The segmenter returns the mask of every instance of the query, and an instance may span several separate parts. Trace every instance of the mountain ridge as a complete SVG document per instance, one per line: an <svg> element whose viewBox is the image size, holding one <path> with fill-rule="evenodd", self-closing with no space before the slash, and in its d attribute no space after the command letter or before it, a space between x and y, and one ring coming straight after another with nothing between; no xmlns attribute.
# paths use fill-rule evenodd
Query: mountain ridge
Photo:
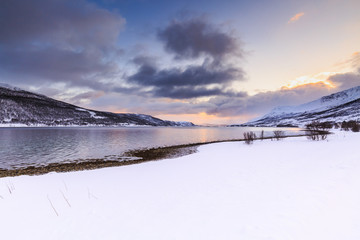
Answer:
<svg viewBox="0 0 360 240"><path fill-rule="evenodd" d="M7 126L14 126L18 125L25 126L139 126L195 126L190 122L179 122L163 120L149 115L141 114L119 113L106 112L88 109L64 102L53 99L43 95L27 91L5 84L0 84L0 125Z"/></svg>
<svg viewBox="0 0 360 240"><path fill-rule="evenodd" d="M261 117L240 125L243 126L290 126L304 126L313 121L317 121L322 122L326 121L333 122L339 122L353 120L357 121L360 120L360 85L343 91L337 92L303 104L295 106L290 106L276 107L269 113Z"/></svg>

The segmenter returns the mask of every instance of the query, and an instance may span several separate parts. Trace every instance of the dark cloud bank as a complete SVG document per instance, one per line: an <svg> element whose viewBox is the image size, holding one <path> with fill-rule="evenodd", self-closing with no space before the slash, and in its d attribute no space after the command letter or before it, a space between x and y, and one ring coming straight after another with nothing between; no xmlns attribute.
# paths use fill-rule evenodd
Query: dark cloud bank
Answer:
<svg viewBox="0 0 360 240"><path fill-rule="evenodd" d="M164 44L164 47L169 53L174 55L174 61L181 60L199 60L203 62L201 65L189 65L184 68L178 68L162 69L147 57L141 56L134 59L134 63L138 66L138 71L127 78L128 82L147 88L152 87L151 95L155 97L164 97L176 99L184 99L214 96L245 96L244 92L236 92L229 90L232 83L243 80L244 73L242 69L229 64L228 58L241 56L241 50L238 41L235 37L228 33L223 32L204 19L198 18L194 18L181 21L173 21L165 28L158 31L157 36L160 41Z"/></svg>
<svg viewBox="0 0 360 240"><path fill-rule="evenodd" d="M232 55L236 54L241 55L241 51L238 40L233 36L231 34L222 32L204 19L198 18L181 21L173 21L164 29L158 31L158 38L164 42L166 50L176 54L176 58L182 59L183 58L197 58L203 55L211 55L215 60L219 60L228 55Z"/></svg>
<svg viewBox="0 0 360 240"><path fill-rule="evenodd" d="M1 0L0 5L0 71L3 76L15 83L37 84L47 82L64 82L71 86L88 86L92 88L101 88L100 79L104 76L109 76L117 73L117 67L114 58L122 52L116 45L117 39L125 21L120 15L98 7L83 0L76 1L68 0L33 0L29 1L15 0Z"/></svg>
<svg viewBox="0 0 360 240"><path fill-rule="evenodd" d="M230 67L222 67L219 69L214 68L205 64L197 66L187 66L186 69L174 68L161 70L154 64L147 60L139 60L138 57L135 61L139 66L138 72L128 78L128 81L144 87L152 87L151 94L156 97L165 97L177 99L184 99L218 95L233 96L239 94L243 95L243 93L235 93L228 90L224 90L224 86L231 84L236 78L242 76L242 72L238 69Z"/></svg>

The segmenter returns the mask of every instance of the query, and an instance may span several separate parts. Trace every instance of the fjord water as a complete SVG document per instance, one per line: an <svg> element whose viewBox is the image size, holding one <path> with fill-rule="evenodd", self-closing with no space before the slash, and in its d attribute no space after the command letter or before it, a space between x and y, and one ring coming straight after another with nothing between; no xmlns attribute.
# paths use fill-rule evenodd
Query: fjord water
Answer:
<svg viewBox="0 0 360 240"><path fill-rule="evenodd" d="M30 166L42 166L52 163L58 163L75 161L80 160L104 158L106 160L111 160L116 159L123 153L129 150L185 144L236 139L243 139L243 133L249 131L255 131L258 135L260 131L264 130L266 136L271 136L273 132L273 128L226 127L158 127L119 127L115 128L101 127L56 127L54 128L0 128L0 169L9 169L22 168ZM300 129L295 128L282 129L289 135L299 133Z"/></svg>

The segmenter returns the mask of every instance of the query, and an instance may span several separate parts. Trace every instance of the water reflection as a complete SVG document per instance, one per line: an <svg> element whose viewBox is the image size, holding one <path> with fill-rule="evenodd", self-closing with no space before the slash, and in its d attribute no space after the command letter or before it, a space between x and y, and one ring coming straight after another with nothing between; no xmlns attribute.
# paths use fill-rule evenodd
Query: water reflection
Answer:
<svg viewBox="0 0 360 240"><path fill-rule="evenodd" d="M105 156L118 156L127 150L174 145L232 139L239 139L243 137L243 133L247 131L255 131L258 135L262 129L264 129L267 136L272 134L273 129L269 128L247 128L203 127L179 128L169 127L141 127L137 128L0 128L0 168L9 169L27 166L37 166L57 162L67 162L82 159L87 159L102 158ZM289 134L296 134L300 129L283 129Z"/></svg>

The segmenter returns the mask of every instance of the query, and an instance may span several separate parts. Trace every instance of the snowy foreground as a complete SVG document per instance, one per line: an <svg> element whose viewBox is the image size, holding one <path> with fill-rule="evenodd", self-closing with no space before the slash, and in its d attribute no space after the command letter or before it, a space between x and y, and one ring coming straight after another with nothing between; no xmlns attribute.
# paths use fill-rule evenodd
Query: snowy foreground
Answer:
<svg viewBox="0 0 360 240"><path fill-rule="evenodd" d="M251 145L247 145L242 142L221 143L201 146L198 153L174 159L152 162L136 165L68 173L55 173L39 176L23 176L0 179L0 219L1 239L144 239L207 239L230 239L319 240L360 239L360 157L359 150L360 134L338 132L325 141L313 142L304 137L287 139L280 141L258 141Z"/></svg>

